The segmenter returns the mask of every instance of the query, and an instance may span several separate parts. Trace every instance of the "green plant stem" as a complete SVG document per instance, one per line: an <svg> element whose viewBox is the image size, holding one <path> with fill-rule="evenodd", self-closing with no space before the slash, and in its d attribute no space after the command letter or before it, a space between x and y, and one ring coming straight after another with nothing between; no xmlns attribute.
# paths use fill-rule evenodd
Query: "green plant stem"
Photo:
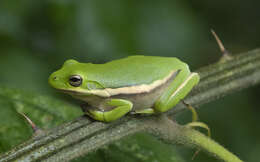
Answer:
<svg viewBox="0 0 260 162"><path fill-rule="evenodd" d="M161 120L155 123L151 124L153 125L150 130L152 134L162 138L162 140L166 141L168 143L173 143L171 144L177 143L182 144L186 146L192 147L207 152L217 158L222 160L226 162L243 162L237 156L230 152L222 146L210 138L199 132L194 129L191 129L185 126L178 125L176 122L174 122L166 117L162 116L161 119L157 119L157 120ZM156 121L156 119L155 119L152 121Z"/></svg>
<svg viewBox="0 0 260 162"><path fill-rule="evenodd" d="M40 160L45 161L59 161L63 160L67 161L88 153L114 141L118 140L128 135L142 131L147 131L150 123L146 121L156 120L156 116L143 117L130 115L111 123L103 123L90 121L85 117L81 117L71 122L66 123L58 127L48 131L46 135L25 142L0 156L0 161L4 161L15 160L19 161L23 160L38 161ZM194 106L198 106L217 99L233 92L255 85L260 82L260 50L254 50L233 57L233 59L224 63L218 63L207 66L198 70L201 77L201 81L197 87L185 98L185 102ZM184 105L178 104L175 108L164 114L173 117L181 111L187 109ZM163 133L158 135L163 136Z"/></svg>
<svg viewBox="0 0 260 162"><path fill-rule="evenodd" d="M219 144L210 138L195 130L189 129L185 129L185 128L180 132L182 132L182 136L180 138L187 141L191 145L195 145L198 149L202 149L207 152L208 152L214 156L227 162L243 162L239 158ZM184 138L186 139L183 139Z"/></svg>

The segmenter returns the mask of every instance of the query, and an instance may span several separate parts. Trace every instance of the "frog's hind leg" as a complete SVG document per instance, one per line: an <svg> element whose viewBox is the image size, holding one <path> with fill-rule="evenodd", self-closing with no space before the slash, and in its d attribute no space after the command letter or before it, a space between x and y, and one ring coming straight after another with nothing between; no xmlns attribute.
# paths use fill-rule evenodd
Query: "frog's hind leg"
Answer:
<svg viewBox="0 0 260 162"><path fill-rule="evenodd" d="M180 71L180 72L172 82L170 85L168 90L164 92L161 97L157 100L154 106L155 111L158 112L164 112L172 108L177 104L179 103L179 101L183 99L191 90L199 81L199 75L196 73L190 73L189 70L185 69L184 69Z"/></svg>
<svg viewBox="0 0 260 162"><path fill-rule="evenodd" d="M120 118L132 110L133 105L131 101L120 99L112 99L107 102L107 105L115 107L111 110L107 111L103 111L95 109L91 109L85 110L85 113L91 117L92 118L96 120L97 120L105 122L110 122L116 120Z"/></svg>

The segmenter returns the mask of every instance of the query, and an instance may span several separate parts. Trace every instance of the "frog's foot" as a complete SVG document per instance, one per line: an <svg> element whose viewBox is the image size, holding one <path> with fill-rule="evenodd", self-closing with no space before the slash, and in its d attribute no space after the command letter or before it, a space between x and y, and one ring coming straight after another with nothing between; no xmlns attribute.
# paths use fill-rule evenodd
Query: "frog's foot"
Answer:
<svg viewBox="0 0 260 162"><path fill-rule="evenodd" d="M92 118L96 120L106 122L110 122L116 120L120 118L132 110L133 105L130 101L121 99L112 99L107 102L107 105L111 107L111 106L114 107L112 110L107 111L103 111L95 109L92 109L84 110L86 114L90 116Z"/></svg>

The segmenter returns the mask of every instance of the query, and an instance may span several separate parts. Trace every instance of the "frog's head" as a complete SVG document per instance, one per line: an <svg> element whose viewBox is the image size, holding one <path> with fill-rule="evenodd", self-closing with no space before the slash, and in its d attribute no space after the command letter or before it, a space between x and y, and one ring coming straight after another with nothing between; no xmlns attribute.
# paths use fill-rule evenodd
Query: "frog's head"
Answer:
<svg viewBox="0 0 260 162"><path fill-rule="evenodd" d="M83 64L71 59L72 60L67 60L64 64L61 69L58 70L51 74L48 80L49 84L54 88L62 91L71 95L88 95L92 94L92 91L96 89L103 89L103 88L98 82L94 81L88 80L87 75L87 70L83 67L87 64Z"/></svg>

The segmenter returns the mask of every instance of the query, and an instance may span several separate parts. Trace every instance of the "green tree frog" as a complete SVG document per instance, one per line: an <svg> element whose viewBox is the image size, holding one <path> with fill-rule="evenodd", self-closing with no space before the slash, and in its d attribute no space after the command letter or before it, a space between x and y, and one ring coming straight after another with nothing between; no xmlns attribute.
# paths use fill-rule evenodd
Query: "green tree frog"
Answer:
<svg viewBox="0 0 260 162"><path fill-rule="evenodd" d="M146 56L137 55L108 62L103 64L81 63L71 59L66 61L63 65L61 69L51 74L48 81L51 86L59 90L87 103L87 106L84 106L84 111L93 119L105 122L109 122L118 119L128 113L140 113L151 114L164 112L172 108L189 93L194 86L198 83L200 78L198 74L190 71L188 65L176 58L172 57Z"/></svg>

